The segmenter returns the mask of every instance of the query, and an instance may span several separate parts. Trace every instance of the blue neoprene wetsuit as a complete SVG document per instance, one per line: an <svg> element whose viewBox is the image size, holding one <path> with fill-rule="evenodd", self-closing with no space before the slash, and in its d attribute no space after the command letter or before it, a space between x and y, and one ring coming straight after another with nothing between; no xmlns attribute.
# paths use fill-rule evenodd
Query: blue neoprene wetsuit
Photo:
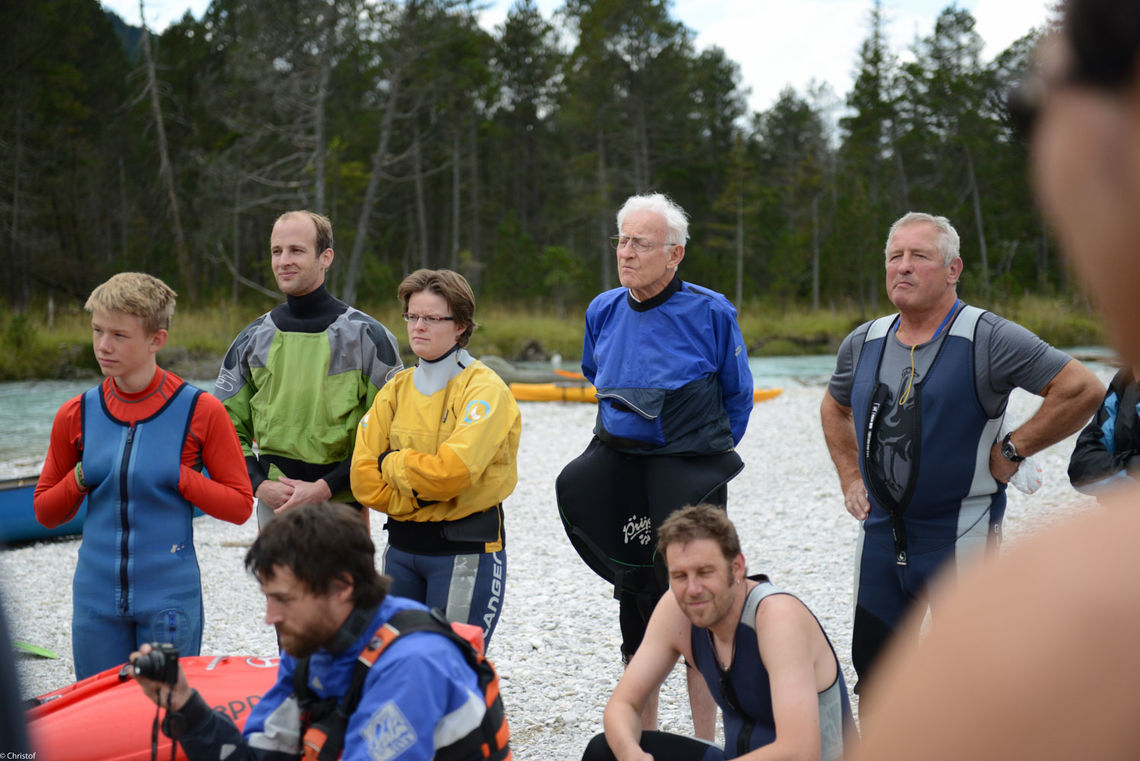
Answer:
<svg viewBox="0 0 1140 761"><path fill-rule="evenodd" d="M727 669L720 670L708 629L692 627L691 644L695 667L699 670L723 714L725 745L725 758L734 758L771 743L777 738L768 674L759 651L756 630L757 610L763 599L774 594L784 594L764 576L754 578L761 582L749 592L737 627L732 662ZM845 733L853 731L853 719L842 671L836 658L836 679L827 689L818 694L822 757L826 761L842 759Z"/></svg>
<svg viewBox="0 0 1140 761"><path fill-rule="evenodd" d="M158 413L131 426L112 417L106 408L100 385L85 393L82 401L83 441L99 443L83 447L82 468L89 490L88 507L73 585L73 649L77 679L123 663L125 655L147 641L171 642L185 655L197 655L201 645L203 611L200 574L193 543L193 507L179 492L181 454L200 391L186 382Z"/></svg>
<svg viewBox="0 0 1140 761"><path fill-rule="evenodd" d="M926 375L914 383L903 405L879 379L879 366L896 317L884 317L871 323L855 370L850 401L859 448L859 461L871 508L862 528L856 580L857 595L853 642L853 662L862 679L911 603L919 596L932 576L951 558L998 540L1006 503L1005 486L994 479L989 471L989 454L1003 417L989 418L975 391L974 332L982 310L967 305L955 316ZM905 483L890 482L892 456L911 462Z"/></svg>

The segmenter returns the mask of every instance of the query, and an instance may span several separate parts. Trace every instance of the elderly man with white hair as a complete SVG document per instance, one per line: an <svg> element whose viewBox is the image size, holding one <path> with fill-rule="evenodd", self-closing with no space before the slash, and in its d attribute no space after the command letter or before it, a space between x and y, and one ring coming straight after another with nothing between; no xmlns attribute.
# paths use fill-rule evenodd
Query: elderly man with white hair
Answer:
<svg viewBox="0 0 1140 761"><path fill-rule="evenodd" d="M945 217L913 212L900 217L889 230L885 253L887 294L899 312L863 324L844 339L820 410L825 438L839 476L847 510L862 523L856 562L856 592L851 658L860 681L855 690L862 695L877 658L913 602L924 599L927 584L937 570L954 568L975 551L998 546L1005 507L1005 487L1022 461L1079 429L1095 410L1104 388L1090 370L1017 324L962 302L956 288L963 268L957 232ZM1003 437L999 435L1009 395L1018 386L1045 399L1035 414Z"/></svg>
<svg viewBox="0 0 1140 761"><path fill-rule="evenodd" d="M655 556L656 529L671 512L686 505L706 502L725 507L728 481L744 467L735 450L745 431L753 404L753 383L747 353L733 306L722 294L681 280L676 271L687 253L688 219L682 208L662 193L629 197L617 214L618 235L612 236L621 287L599 294L587 308L582 371L597 388L598 410L593 439L583 454L564 468L556 483L560 512L572 544L589 566L615 586L622 636L622 657L627 663L639 646L654 607L667 587L662 559ZM716 707L699 674L688 668L687 675L696 735L708 741L714 738ZM656 728L656 692L645 705L642 727Z"/></svg>

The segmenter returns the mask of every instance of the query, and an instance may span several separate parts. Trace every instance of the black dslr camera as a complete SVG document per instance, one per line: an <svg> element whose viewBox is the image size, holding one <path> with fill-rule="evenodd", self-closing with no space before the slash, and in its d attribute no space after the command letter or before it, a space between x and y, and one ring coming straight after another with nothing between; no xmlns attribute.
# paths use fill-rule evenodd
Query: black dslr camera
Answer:
<svg viewBox="0 0 1140 761"><path fill-rule="evenodd" d="M151 643L151 651L135 659L133 666L135 675L164 683L171 686L176 685L179 669L178 664L179 650L170 643Z"/></svg>

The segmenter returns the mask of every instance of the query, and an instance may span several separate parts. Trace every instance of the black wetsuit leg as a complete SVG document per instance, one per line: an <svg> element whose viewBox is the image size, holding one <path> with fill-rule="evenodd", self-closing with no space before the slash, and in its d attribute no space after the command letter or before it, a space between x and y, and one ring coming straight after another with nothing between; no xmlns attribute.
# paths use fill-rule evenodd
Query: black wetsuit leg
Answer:
<svg viewBox="0 0 1140 761"><path fill-rule="evenodd" d="M698 739L657 731L647 731L642 733L640 747L657 761L723 761L726 757L724 751L720 747ZM603 732L594 736L588 744L581 761L617 761L606 740Z"/></svg>

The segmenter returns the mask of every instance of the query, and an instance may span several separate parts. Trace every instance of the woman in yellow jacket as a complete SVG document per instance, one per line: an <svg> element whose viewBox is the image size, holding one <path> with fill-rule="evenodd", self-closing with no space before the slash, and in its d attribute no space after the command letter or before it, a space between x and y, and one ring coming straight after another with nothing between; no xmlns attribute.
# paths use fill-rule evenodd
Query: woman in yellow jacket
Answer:
<svg viewBox="0 0 1140 761"><path fill-rule="evenodd" d="M391 592L444 610L449 620L481 625L488 645L501 612L506 572L503 502L517 483L516 460L521 428L520 411L509 389L496 373L471 356L465 348L474 329L475 296L465 278L454 271L420 269L408 276L399 286L397 296L403 302L409 342L419 360L414 367L403 370L381 388L358 427L351 469L351 489L359 503L387 514L388 547L384 554L383 572L393 578Z"/></svg>

